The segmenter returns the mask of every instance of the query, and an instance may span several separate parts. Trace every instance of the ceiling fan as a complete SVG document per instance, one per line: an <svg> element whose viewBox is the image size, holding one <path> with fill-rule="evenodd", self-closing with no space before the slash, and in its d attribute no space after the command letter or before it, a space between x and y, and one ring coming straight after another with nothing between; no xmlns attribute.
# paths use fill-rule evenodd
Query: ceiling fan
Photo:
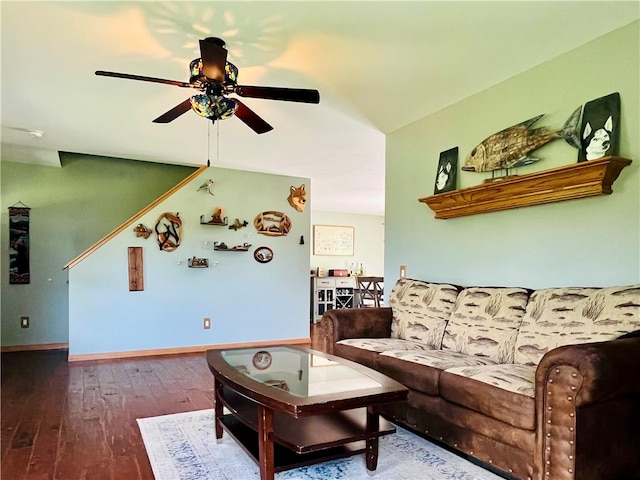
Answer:
<svg viewBox="0 0 640 480"><path fill-rule="evenodd" d="M260 135L274 128L238 99L226 96L232 93L242 97L319 104L319 94L318 90L242 85L237 84L238 68L227 60L227 51L223 40L216 37L210 37L199 41L201 56L190 62L190 82L184 82L144 76L97 70L96 75L159 83L195 89L201 92L192 96L152 121L156 123L169 123L191 109L200 115L213 121L227 119L234 115Z"/></svg>

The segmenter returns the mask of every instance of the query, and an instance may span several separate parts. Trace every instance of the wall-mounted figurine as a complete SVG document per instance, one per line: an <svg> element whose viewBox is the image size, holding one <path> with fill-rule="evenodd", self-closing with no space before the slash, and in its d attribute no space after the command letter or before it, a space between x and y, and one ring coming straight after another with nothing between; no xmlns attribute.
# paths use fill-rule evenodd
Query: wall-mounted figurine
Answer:
<svg viewBox="0 0 640 480"><path fill-rule="evenodd" d="M146 239L151 235L152 231L152 230L141 223L139 223L134 229L134 231L136 235L136 237L142 237Z"/></svg>
<svg viewBox="0 0 640 480"><path fill-rule="evenodd" d="M207 222L204 219L204 215L201 215L200 220L200 224L211 225L222 226L226 226L228 223L228 218L222 216L224 215L222 207L215 207L211 220Z"/></svg>
<svg viewBox="0 0 640 480"><path fill-rule="evenodd" d="M158 219L155 228L158 244L161 251L171 252L177 249L180 244L182 236L182 221L179 217L179 213L174 214L170 212L164 212Z"/></svg>
<svg viewBox="0 0 640 480"><path fill-rule="evenodd" d="M582 144L578 158L579 162L601 158L605 156L618 156L619 144L620 120L620 96L617 92L591 101L586 103L584 109L582 123Z"/></svg>
<svg viewBox="0 0 640 480"><path fill-rule="evenodd" d="M222 223L223 221L223 209L219 207L216 207L212 216L212 222L217 223Z"/></svg>
<svg viewBox="0 0 640 480"><path fill-rule="evenodd" d="M258 232L258 233L270 236L284 236L288 234L292 225L291 219L282 212L274 211L267 211L257 215L254 220L254 225Z"/></svg>
<svg viewBox="0 0 640 480"><path fill-rule="evenodd" d="M228 229L232 229L236 231L241 228L243 228L247 226L248 225L248 221L244 220L242 223L238 218L236 218L234 223L228 227L230 228Z"/></svg>
<svg viewBox="0 0 640 480"><path fill-rule="evenodd" d="M560 131L552 131L545 127L531 128L544 114L537 116L487 137L484 141L474 148L466 160L462 171L488 172L502 169L506 170L505 177L509 175L509 169L536 163L539 159L528 154L554 140L562 138L573 147L580 149L580 141L578 128L582 106L571 114Z"/></svg>
<svg viewBox="0 0 640 480"><path fill-rule="evenodd" d="M211 195L215 196L215 195L211 190L213 186L213 182L214 183L212 179L208 179L207 181L198 188L198 191L205 191Z"/></svg>
<svg viewBox="0 0 640 480"><path fill-rule="evenodd" d="M306 190L305 184L303 184L299 187L291 186L290 189L290 194L287 199L289 203L293 208L299 212L303 212L306 206L307 195Z"/></svg>

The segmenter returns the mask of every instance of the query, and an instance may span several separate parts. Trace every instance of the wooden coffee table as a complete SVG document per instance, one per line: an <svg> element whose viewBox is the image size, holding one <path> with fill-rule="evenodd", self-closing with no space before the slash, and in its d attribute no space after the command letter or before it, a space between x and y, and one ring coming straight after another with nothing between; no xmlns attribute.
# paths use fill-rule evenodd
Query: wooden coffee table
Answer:
<svg viewBox="0 0 640 480"><path fill-rule="evenodd" d="M224 431L228 432L259 466L261 480L271 480L277 472L334 459L365 453L367 470L372 473L377 468L378 438L395 432L395 426L378 416L375 407L380 404L406 400L408 389L401 384L373 370L353 362L310 349L286 346L272 346L261 348L208 350L207 361L214 378L216 438L221 439ZM230 412L224 415L224 406Z"/></svg>

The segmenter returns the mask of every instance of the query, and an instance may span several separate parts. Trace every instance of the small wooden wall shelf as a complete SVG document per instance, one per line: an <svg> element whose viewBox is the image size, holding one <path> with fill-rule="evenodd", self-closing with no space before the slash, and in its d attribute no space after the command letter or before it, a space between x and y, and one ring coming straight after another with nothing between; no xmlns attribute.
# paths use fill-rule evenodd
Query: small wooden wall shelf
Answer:
<svg viewBox="0 0 640 480"><path fill-rule="evenodd" d="M204 215L200 215L200 224L203 225L223 226L227 226L228 224L228 217L225 216L225 217L219 220L214 220L213 218L209 221L205 221L204 219Z"/></svg>
<svg viewBox="0 0 640 480"><path fill-rule="evenodd" d="M444 219L522 207L612 193L611 186L618 177L622 169L631 163L630 159L609 156L599 159L582 162L524 175L486 183L476 186L421 198L418 200L429 206L435 213L435 218Z"/></svg>
<svg viewBox="0 0 640 480"><path fill-rule="evenodd" d="M214 246L214 250L217 251L226 251L233 252L248 251L251 246L251 244L246 244L246 243L242 245L238 245L230 248L223 244L221 245Z"/></svg>

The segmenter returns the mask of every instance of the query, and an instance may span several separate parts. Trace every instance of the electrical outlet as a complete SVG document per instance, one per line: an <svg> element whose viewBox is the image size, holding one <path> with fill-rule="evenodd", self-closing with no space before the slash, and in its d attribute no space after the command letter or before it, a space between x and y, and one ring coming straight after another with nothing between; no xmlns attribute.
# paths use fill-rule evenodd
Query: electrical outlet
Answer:
<svg viewBox="0 0 640 480"><path fill-rule="evenodd" d="M30 321L30 317L28 316L21 316L20 319L20 324L21 328L29 328Z"/></svg>
<svg viewBox="0 0 640 480"><path fill-rule="evenodd" d="M211 327L211 318L207 317L206 316L203 320L203 328L206 329L210 329Z"/></svg>

